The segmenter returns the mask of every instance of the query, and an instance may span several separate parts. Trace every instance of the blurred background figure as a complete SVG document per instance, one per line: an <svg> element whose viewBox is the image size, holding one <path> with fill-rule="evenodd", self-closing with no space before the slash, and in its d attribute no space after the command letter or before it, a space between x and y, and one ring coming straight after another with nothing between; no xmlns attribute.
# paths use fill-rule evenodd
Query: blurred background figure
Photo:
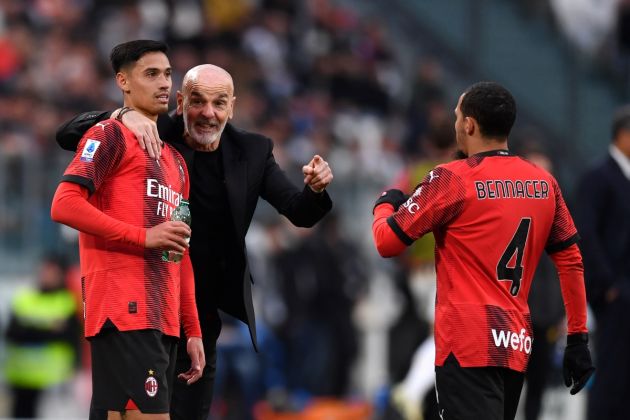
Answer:
<svg viewBox="0 0 630 420"><path fill-rule="evenodd" d="M6 380L10 387L12 396L11 416L15 418L36 418L42 395L46 390L69 381L76 372L80 331L79 322L77 318L75 297L67 288L65 283L66 263L63 258L52 254L44 257L40 263L36 285L18 290L12 300L8 327L6 332L7 352L5 372Z"/></svg>
<svg viewBox="0 0 630 420"><path fill-rule="evenodd" d="M543 253L540 260L531 285L528 300L534 337L528 367L525 378L526 384L524 391L524 412L525 420L538 420L542 412L543 396L545 390L552 384L558 385L561 377L561 368L556 357L556 346L560 338L564 339L566 335L565 322L565 315L559 279L552 261L547 254ZM553 174L553 164L548 154L542 145L542 139L533 129L525 130L525 137L521 139L515 150L516 154L520 155L536 165Z"/></svg>
<svg viewBox="0 0 630 420"><path fill-rule="evenodd" d="M596 361L597 369L589 397L588 420L604 419L619 420L628 418L627 401L630 394L630 315L627 308L630 303L630 106L626 105L617 110L612 121L612 142L609 147L609 155L600 163L583 174L578 188L575 217L582 237L581 246L583 251L587 292L590 305L595 315L597 326L595 337Z"/></svg>
<svg viewBox="0 0 630 420"><path fill-rule="evenodd" d="M434 389L434 371L435 345L433 337L436 285L435 258L435 238L431 232L413 243L407 251L398 259L401 265L402 275L396 275L401 280L396 283L400 290L402 296L406 296L406 309L390 332L390 358L391 380L395 383L391 392L391 401L395 409L407 420L432 419L438 415ZM452 114L446 111L446 107L439 95L432 94L429 101L436 110L441 108L442 112L428 114L440 116L430 121L427 131L416 139L417 147L415 153L410 154L409 161L392 186L408 194L412 193L416 187L435 166L451 161L455 156L456 145ZM403 340L411 335L413 340Z"/></svg>
<svg viewBox="0 0 630 420"><path fill-rule="evenodd" d="M286 244L272 259L277 279L278 292L286 312L282 320L273 326L273 332L278 339L285 357L282 371L286 380L286 390L289 394L300 393L316 397L327 397L344 398L351 392L351 373L355 363L358 350L358 335L352 320L352 316L355 302L365 290L363 283L365 276L364 262L358 253L354 245L339 235L338 218L332 213L313 230L293 229L294 242Z"/></svg>

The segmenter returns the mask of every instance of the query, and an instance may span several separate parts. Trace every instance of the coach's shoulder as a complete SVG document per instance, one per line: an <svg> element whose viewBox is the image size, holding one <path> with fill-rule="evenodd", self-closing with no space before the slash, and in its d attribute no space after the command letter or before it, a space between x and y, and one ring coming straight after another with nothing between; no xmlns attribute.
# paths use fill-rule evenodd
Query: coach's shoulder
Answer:
<svg viewBox="0 0 630 420"><path fill-rule="evenodd" d="M228 123L224 130L224 136L226 136L230 142L234 143L240 148L254 152L259 152L263 149L268 149L273 148L273 141L269 138L263 135L238 128Z"/></svg>

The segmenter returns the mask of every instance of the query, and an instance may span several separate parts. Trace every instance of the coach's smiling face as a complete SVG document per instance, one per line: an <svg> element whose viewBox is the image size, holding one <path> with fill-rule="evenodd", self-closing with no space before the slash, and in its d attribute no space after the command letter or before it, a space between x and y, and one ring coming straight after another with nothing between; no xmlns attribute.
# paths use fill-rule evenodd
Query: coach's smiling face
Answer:
<svg viewBox="0 0 630 420"><path fill-rule="evenodd" d="M225 70L213 65L201 65L190 70L184 78L182 92L177 92L177 113L183 115L186 141L195 150L213 151L218 148L221 135L229 119L233 117L234 103L236 99L233 95L234 90L232 78Z"/></svg>

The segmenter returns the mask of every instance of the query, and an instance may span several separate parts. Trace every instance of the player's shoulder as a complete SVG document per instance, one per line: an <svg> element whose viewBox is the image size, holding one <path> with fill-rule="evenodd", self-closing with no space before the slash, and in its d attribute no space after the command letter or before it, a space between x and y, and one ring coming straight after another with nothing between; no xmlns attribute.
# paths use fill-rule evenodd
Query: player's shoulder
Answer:
<svg viewBox="0 0 630 420"><path fill-rule="evenodd" d="M86 132L84 136L94 140L110 142L124 142L136 137L119 121L110 118L99 122L95 124Z"/></svg>
<svg viewBox="0 0 630 420"><path fill-rule="evenodd" d="M527 172L533 176L539 179L546 179L556 183L554 176L546 169L533 162L522 156L515 155L514 158L516 163L520 164L520 167L523 172Z"/></svg>
<svg viewBox="0 0 630 420"><path fill-rule="evenodd" d="M91 127L87 132L101 132L106 134L119 133L123 132L124 125L118 121L112 118L107 119L98 122Z"/></svg>
<svg viewBox="0 0 630 420"><path fill-rule="evenodd" d="M458 159L437 165L432 171L444 172L448 172L459 175L461 176L472 168L472 166L468 159Z"/></svg>

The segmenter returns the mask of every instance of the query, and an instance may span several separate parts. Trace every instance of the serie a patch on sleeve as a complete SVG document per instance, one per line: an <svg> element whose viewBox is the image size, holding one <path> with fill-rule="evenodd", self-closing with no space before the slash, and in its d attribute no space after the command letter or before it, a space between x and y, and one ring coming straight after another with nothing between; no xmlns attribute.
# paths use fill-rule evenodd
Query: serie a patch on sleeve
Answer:
<svg viewBox="0 0 630 420"><path fill-rule="evenodd" d="M83 149L80 160L84 162L92 162L94 157L94 155L99 146L100 146L101 142L96 140L90 139L88 139Z"/></svg>

